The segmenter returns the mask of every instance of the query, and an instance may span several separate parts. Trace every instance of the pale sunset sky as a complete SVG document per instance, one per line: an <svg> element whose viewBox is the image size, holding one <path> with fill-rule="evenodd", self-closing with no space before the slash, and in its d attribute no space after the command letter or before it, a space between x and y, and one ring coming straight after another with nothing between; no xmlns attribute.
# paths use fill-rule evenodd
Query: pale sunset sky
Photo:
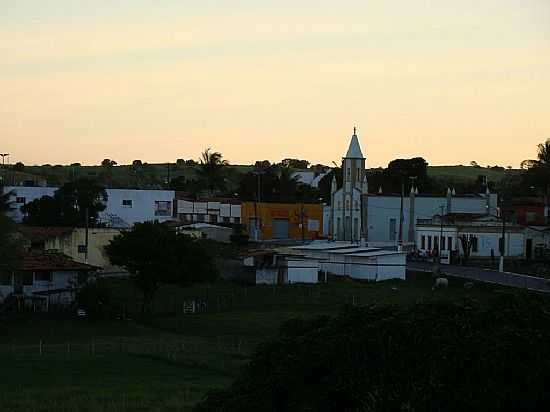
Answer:
<svg viewBox="0 0 550 412"><path fill-rule="evenodd" d="M369 167L384 166L393 158L423 156L432 164L468 164L472 159L483 165L518 166L521 160L535 157L536 145L550 137L550 0L338 0L277 1L239 0L0 0L0 152L11 152L11 161L29 164L97 164L107 157L126 164L137 158L151 163L196 158L206 146L221 152L231 163L248 164L261 159L303 158L315 163L339 162L347 146L355 124Z"/></svg>

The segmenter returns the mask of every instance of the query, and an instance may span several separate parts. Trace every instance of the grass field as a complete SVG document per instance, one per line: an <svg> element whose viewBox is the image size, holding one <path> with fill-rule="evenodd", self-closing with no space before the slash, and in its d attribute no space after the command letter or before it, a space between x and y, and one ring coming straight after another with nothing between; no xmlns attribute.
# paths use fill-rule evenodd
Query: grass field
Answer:
<svg viewBox="0 0 550 412"><path fill-rule="evenodd" d="M166 288L159 291L153 316L146 325L133 321L92 321L84 319L50 319L38 317L0 323L0 411L189 411L209 390L226 386L237 376L257 344L275 334L282 322L293 317L308 317L336 313L344 304L394 304L407 306L426 299L454 300L469 297L488 303L498 293L507 293L507 289L496 289L494 285L476 284L472 290L464 289L462 280L452 278L448 289L432 292L430 276L417 274L404 281L391 281L376 283L360 283L349 281L337 281L317 285L267 286L245 287L223 282L184 289ZM139 310L139 296L126 280L118 280L112 283L116 301L132 314ZM208 302L208 311L200 314L183 314L180 309L184 300L203 299Z"/></svg>

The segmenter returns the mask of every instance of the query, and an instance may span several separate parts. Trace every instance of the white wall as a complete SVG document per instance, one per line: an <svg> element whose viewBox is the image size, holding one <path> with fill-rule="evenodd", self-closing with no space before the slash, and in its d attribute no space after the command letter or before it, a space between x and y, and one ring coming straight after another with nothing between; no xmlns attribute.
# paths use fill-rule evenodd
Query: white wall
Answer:
<svg viewBox="0 0 550 412"><path fill-rule="evenodd" d="M400 203L400 196L393 196L373 195L368 198L368 240L375 242L390 242L390 219L395 219L396 223L396 227L395 242L399 237ZM447 207L447 199L445 196L437 197L422 197L421 195L416 197L415 202L415 220L420 219L430 219L435 215L441 212L440 206ZM452 213L476 213L483 214L487 213L487 200L485 196L475 197L462 197L456 196L452 198ZM410 199L408 196L403 199L403 227L402 232L404 241L408 241L408 234L410 218ZM491 193L490 202L490 207L492 215L496 213L497 196Z"/></svg>
<svg viewBox="0 0 550 412"><path fill-rule="evenodd" d="M29 203L44 196L53 196L55 191L59 188L55 187L34 187L12 186L6 186L3 190L4 193L11 192L12 194L9 199L12 204L13 209L6 214L19 224L22 221L23 215L20 209L25 203L18 203L16 201L18 197L24 197L26 203Z"/></svg>
<svg viewBox="0 0 550 412"><path fill-rule="evenodd" d="M34 273L33 276L33 285L24 285L22 286L24 294L29 296L33 294L33 292L38 292L59 289L72 288L77 286L78 272L68 271L54 272L52 274L52 282L36 280ZM11 285L0 285L0 301L2 301L6 296L14 291L14 278L12 275Z"/></svg>
<svg viewBox="0 0 550 412"><path fill-rule="evenodd" d="M288 283L318 283L319 262L312 260L286 260L287 270L287 279Z"/></svg>
<svg viewBox="0 0 550 412"><path fill-rule="evenodd" d="M126 189L107 189L108 200L106 209L100 213L100 220L107 222L112 222L112 227L130 227L136 223L158 220L160 222L172 219L173 211L173 201L175 197L175 192L170 190L148 190ZM170 210L168 215L159 215L156 209L155 201L170 202ZM123 200L132 200L132 206L123 206Z"/></svg>

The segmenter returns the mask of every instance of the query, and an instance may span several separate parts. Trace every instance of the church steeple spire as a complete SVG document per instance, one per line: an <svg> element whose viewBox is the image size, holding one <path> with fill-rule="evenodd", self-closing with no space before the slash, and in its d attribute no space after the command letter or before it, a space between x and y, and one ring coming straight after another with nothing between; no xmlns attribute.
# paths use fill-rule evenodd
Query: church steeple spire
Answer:
<svg viewBox="0 0 550 412"><path fill-rule="evenodd" d="M354 127L353 130L353 134L345 157L348 158L360 159L364 159L364 157L361 150L356 132L356 127Z"/></svg>

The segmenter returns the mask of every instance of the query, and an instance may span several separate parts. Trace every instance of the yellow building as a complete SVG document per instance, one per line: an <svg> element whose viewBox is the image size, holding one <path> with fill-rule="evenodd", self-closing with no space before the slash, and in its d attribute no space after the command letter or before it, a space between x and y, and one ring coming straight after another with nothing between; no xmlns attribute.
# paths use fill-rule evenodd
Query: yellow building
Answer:
<svg viewBox="0 0 550 412"><path fill-rule="evenodd" d="M243 202L241 208L241 221L246 227L251 240L291 239L298 240L302 239L302 235L306 239L314 239L318 237L322 234L323 204L297 203L287 203Z"/></svg>
<svg viewBox="0 0 550 412"><path fill-rule="evenodd" d="M31 249L47 251L56 251L70 257L75 261L81 263L85 263L102 268L105 272L120 271L120 269L112 266L107 256L104 248L116 235L120 234L120 230L111 228L90 228L88 232L88 253L86 253L86 229L82 228L52 227L31 227L21 226L20 231L30 244Z"/></svg>

